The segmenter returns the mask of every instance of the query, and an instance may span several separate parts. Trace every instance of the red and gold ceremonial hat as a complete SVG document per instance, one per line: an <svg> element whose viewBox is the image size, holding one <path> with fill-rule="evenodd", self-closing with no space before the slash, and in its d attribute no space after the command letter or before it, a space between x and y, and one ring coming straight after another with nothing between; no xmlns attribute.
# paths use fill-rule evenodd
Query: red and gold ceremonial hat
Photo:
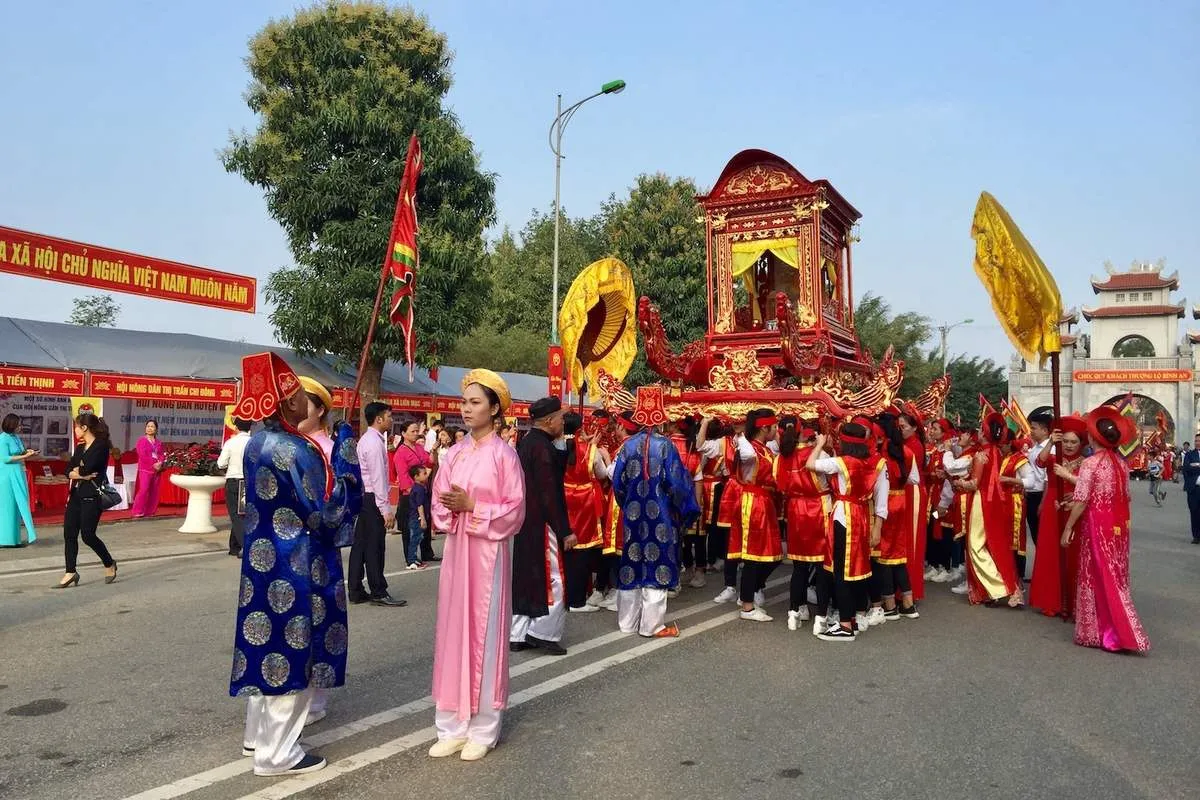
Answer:
<svg viewBox="0 0 1200 800"><path fill-rule="evenodd" d="M277 412L282 401L302 390L302 386L297 376L281 357L273 352L267 352L244 357L242 363L241 395L235 406L233 416L244 420L259 421L270 418Z"/></svg>
<svg viewBox="0 0 1200 800"><path fill-rule="evenodd" d="M1110 450L1117 450L1132 442L1137 435L1137 429L1132 419L1111 406L1101 405L1089 413L1085 420L1087 430L1092 439L1097 445ZM1111 421L1116 427L1119 434L1118 442L1111 442L1100 433L1099 423L1104 420Z"/></svg>
<svg viewBox="0 0 1200 800"><path fill-rule="evenodd" d="M1084 418L1077 416L1069 416L1056 419L1051 424L1052 430L1058 430L1064 433L1073 433L1083 439L1087 433L1088 429L1088 423Z"/></svg>

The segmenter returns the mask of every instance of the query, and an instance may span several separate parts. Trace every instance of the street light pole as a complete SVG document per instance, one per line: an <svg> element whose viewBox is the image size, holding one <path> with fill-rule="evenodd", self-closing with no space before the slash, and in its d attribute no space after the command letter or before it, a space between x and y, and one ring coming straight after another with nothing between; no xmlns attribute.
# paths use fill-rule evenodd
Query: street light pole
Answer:
<svg viewBox="0 0 1200 800"><path fill-rule="evenodd" d="M600 91L585 98L569 107L564 111L561 104L561 94L557 95L556 116L549 130L550 147L555 156L554 237L552 263L551 344L558 344L559 340L557 319L561 206L560 201L561 162L563 157L561 145L564 129L574 114L584 103L599 96L619 93L627 87L625 81L617 79L603 84Z"/></svg>
<svg viewBox="0 0 1200 800"><path fill-rule="evenodd" d="M966 319L953 324L937 326L941 336L941 347L943 367L943 377L947 376L948 366L948 333L954 328L959 326L973 323L973 319Z"/></svg>

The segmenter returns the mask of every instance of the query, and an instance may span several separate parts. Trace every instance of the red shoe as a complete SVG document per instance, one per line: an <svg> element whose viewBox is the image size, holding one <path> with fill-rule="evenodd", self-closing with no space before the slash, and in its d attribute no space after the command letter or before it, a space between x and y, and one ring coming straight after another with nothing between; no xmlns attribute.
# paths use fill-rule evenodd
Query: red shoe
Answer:
<svg viewBox="0 0 1200 800"><path fill-rule="evenodd" d="M678 638L680 635L680 628L676 622L673 622L666 625L666 626L655 633L652 638Z"/></svg>

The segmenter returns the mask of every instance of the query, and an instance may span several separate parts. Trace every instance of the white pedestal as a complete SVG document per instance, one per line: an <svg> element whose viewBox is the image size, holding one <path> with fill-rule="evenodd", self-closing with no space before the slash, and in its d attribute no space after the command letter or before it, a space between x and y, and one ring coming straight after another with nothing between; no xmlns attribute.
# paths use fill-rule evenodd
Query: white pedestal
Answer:
<svg viewBox="0 0 1200 800"><path fill-rule="evenodd" d="M178 530L182 533L212 533L218 530L212 521L212 494L225 485L225 478L218 476L190 476L174 474L169 477L172 484L187 491L189 495L185 520Z"/></svg>

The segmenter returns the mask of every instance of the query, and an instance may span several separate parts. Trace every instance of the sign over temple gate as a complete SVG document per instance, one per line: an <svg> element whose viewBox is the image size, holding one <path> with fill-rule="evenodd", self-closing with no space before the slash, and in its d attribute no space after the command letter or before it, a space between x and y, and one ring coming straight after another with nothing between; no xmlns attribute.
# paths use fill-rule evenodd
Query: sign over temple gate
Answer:
<svg viewBox="0 0 1200 800"><path fill-rule="evenodd" d="M256 308L257 282L253 277L242 276L0 226L0 272L91 288L254 314Z"/></svg>

